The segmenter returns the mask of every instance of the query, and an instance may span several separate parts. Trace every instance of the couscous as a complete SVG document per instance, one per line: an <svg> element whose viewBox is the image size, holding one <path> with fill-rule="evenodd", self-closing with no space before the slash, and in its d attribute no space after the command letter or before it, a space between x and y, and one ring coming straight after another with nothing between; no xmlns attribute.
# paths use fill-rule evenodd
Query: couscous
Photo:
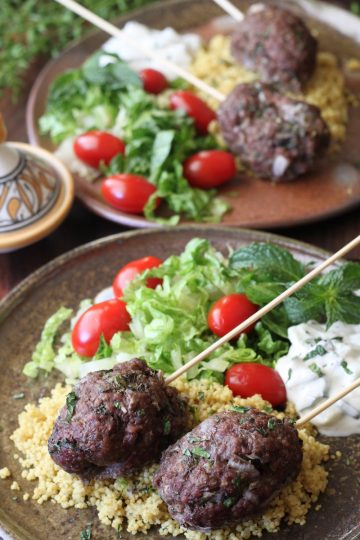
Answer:
<svg viewBox="0 0 360 540"><path fill-rule="evenodd" d="M119 478L114 481L97 480L86 485L78 478L67 473L56 466L49 456L47 442L59 410L63 406L70 387L57 384L49 397L42 398L37 405L29 403L19 417L19 427L11 437L16 447L24 456L18 458L23 470L22 475L24 479L36 482L32 498L40 504L51 500L64 508L96 506L101 523L111 526L117 530L126 530L132 534L147 533L152 526L157 526L161 535L177 536L183 533L189 540L202 540L206 538L217 540L227 539L232 540L249 538L253 535L260 536L263 531L275 532L279 529L282 519L289 524L293 523L304 524L309 507L317 501L319 494L325 490L327 483L327 473L322 464L329 457L329 447L315 440L314 433L310 426L299 431L299 435L303 442L303 461L300 474L294 482L282 489L280 493L272 502L267 511L256 519L244 521L233 529L225 529L208 533L201 533L183 529L169 516L166 506L152 487L152 477L157 465L145 469L129 478ZM231 405L250 405L266 411L272 411L270 404L258 396L247 399L234 398L229 388L217 383L201 380L188 382L182 379L172 383L180 392L188 397L195 425L213 413L226 409ZM290 416L294 415L294 409L290 405L285 412ZM284 418L284 414L274 410L273 414L280 418Z"/></svg>

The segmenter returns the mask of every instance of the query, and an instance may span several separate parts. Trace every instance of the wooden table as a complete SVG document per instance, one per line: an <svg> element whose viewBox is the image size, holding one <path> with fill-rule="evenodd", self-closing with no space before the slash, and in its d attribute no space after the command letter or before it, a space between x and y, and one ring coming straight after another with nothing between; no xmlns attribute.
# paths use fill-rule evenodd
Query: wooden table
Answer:
<svg viewBox="0 0 360 540"><path fill-rule="evenodd" d="M127 230L126 228L97 217L76 201L67 219L54 233L36 244L12 253L0 255L0 299L19 282L29 274L47 262L59 255L77 246L99 238ZM276 233L308 242L331 251L335 251L347 242L360 233L360 211L357 209L346 214L336 218L306 226L276 230ZM14 104L8 99L0 100L0 108L4 115L9 134L9 140L27 141L24 119L27 95L25 94L19 103ZM37 62L28 73L25 88L29 89L46 60L42 59ZM360 260L360 247L351 253L351 258Z"/></svg>

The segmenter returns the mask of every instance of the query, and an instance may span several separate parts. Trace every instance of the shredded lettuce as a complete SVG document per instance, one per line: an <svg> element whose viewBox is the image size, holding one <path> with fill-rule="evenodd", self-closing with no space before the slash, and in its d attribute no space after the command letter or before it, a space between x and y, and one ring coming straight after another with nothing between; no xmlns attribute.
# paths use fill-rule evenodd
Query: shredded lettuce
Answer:
<svg viewBox="0 0 360 540"><path fill-rule="evenodd" d="M48 365L61 371L72 382L92 371L103 369L111 369L115 364L137 357L145 360L150 367L170 374L215 341L217 337L208 328L207 315L211 305L222 296L240 291L240 272L229 265L228 260L205 239L195 238L189 242L182 253L171 256L159 267L146 271L131 282L125 290L124 297L131 320L130 331L115 333L109 345L102 339L96 355L90 359L81 358L74 351L71 344L71 333L69 329L62 337L62 344ZM269 329L258 323L251 335L241 335L238 340L224 345L211 354L207 360L192 368L187 374L188 378L205 378L223 382L225 371L233 364L244 362L257 362L272 366L278 357L288 352L288 341L274 336ZM147 277L158 277L164 281L154 289L146 287ZM88 301L84 301L72 322L90 305Z"/></svg>
<svg viewBox="0 0 360 540"><path fill-rule="evenodd" d="M60 309L49 318L45 324L41 336L41 338L32 355L32 360L25 365L23 371L24 374L30 377L36 377L38 374L40 369L49 372L53 369L56 355L53 345L57 334L60 327L65 321L69 319L72 314L72 310L61 306Z"/></svg>

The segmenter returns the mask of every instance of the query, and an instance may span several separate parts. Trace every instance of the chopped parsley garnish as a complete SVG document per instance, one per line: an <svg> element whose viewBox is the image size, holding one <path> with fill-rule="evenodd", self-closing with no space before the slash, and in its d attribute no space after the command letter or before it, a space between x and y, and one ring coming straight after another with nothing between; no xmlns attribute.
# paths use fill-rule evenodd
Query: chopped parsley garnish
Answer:
<svg viewBox="0 0 360 540"><path fill-rule="evenodd" d="M314 372L314 373L318 375L318 377L322 377L324 376L324 372L321 369L316 363L313 363L308 366L310 370Z"/></svg>
<svg viewBox="0 0 360 540"><path fill-rule="evenodd" d="M231 410L240 413L244 413L249 411L250 409L250 407L242 406L233 406L229 409Z"/></svg>
<svg viewBox="0 0 360 540"><path fill-rule="evenodd" d="M343 360L341 363L341 367L343 368L346 373L350 375L353 374L353 370L352 372L348 367L347 361Z"/></svg>
<svg viewBox="0 0 360 540"><path fill-rule="evenodd" d="M290 418L288 418L288 423L292 425L294 425L296 423L296 419Z"/></svg>
<svg viewBox="0 0 360 540"><path fill-rule="evenodd" d="M70 423L74 413L76 404L78 398L74 392L70 392L67 396L66 401L66 406L67 410L66 419L65 417L66 422Z"/></svg>
<svg viewBox="0 0 360 540"><path fill-rule="evenodd" d="M143 409L138 409L135 413L136 416L141 417L145 415L145 410Z"/></svg>
<svg viewBox="0 0 360 540"><path fill-rule="evenodd" d="M199 391L198 393L198 397L200 401L201 400L203 401L205 397L205 393L203 391Z"/></svg>
<svg viewBox="0 0 360 540"><path fill-rule="evenodd" d="M224 498L223 504L226 508L230 508L235 504L236 500L236 498L234 497L229 497L225 499Z"/></svg>
<svg viewBox="0 0 360 540"><path fill-rule="evenodd" d="M116 401L113 402L114 407L118 409L121 409L121 402L120 402L116 400Z"/></svg>
<svg viewBox="0 0 360 540"><path fill-rule="evenodd" d="M192 443L196 443L203 442L208 439L193 436L189 436L189 442Z"/></svg>
<svg viewBox="0 0 360 540"><path fill-rule="evenodd" d="M335 336L337 337L332 338L332 340L341 342L343 341L343 337L339 336Z"/></svg>
<svg viewBox="0 0 360 540"><path fill-rule="evenodd" d="M122 477L118 477L115 482L115 487L120 490L126 490L128 487L129 483L126 479Z"/></svg>
<svg viewBox="0 0 360 540"><path fill-rule="evenodd" d="M327 352L325 348L321 345L318 345L306 355L303 360L306 361L317 356L322 356L326 354Z"/></svg>
<svg viewBox="0 0 360 540"><path fill-rule="evenodd" d="M169 419L167 419L164 421L163 430L164 435L168 435L171 431L171 423Z"/></svg>
<svg viewBox="0 0 360 540"><path fill-rule="evenodd" d="M16 394L15 394L12 396L14 400L19 400L24 398L25 397L25 393L24 392L20 392Z"/></svg>
<svg viewBox="0 0 360 540"><path fill-rule="evenodd" d="M103 415L108 413L106 406L102 403L95 408L95 413L98 414Z"/></svg>
<svg viewBox="0 0 360 540"><path fill-rule="evenodd" d="M194 447L191 451L192 454L198 457L202 457L206 459L210 459L210 455L207 451L200 447Z"/></svg>
<svg viewBox="0 0 360 540"><path fill-rule="evenodd" d="M292 376L292 370L293 372L292 368L289 368L288 371L288 377L285 384L289 382Z"/></svg>
<svg viewBox="0 0 360 540"><path fill-rule="evenodd" d="M274 412L273 411L273 408L270 406L264 406L262 410L265 412L270 413Z"/></svg>
<svg viewBox="0 0 360 540"><path fill-rule="evenodd" d="M277 424L275 418L270 418L268 421L267 426L270 431L274 430L275 429Z"/></svg>
<svg viewBox="0 0 360 540"><path fill-rule="evenodd" d="M241 477L239 476L235 477L232 481L232 484L236 486L234 487L240 488L242 485L243 481Z"/></svg>
<svg viewBox="0 0 360 540"><path fill-rule="evenodd" d="M91 540L92 536L92 524L88 524L86 528L81 531L80 536L80 540Z"/></svg>
<svg viewBox="0 0 360 540"><path fill-rule="evenodd" d="M262 436L267 437L268 433L266 430L266 429L260 427L256 427L258 428L255 428Z"/></svg>
<svg viewBox="0 0 360 540"><path fill-rule="evenodd" d="M186 457L191 457L191 453L189 449L187 448L183 450L183 455L188 456Z"/></svg>

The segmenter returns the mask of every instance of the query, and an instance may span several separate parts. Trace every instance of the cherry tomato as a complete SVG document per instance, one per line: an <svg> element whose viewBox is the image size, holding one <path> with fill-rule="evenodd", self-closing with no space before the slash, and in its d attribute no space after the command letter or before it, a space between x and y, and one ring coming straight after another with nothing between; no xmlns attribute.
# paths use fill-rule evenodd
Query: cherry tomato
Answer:
<svg viewBox="0 0 360 540"><path fill-rule="evenodd" d="M114 334L119 331L125 331L129 329L130 316L127 311L125 302L118 299L112 299L94 305L81 315L73 328L71 339L74 350L81 356L90 357L95 355L99 347L101 336L102 334L106 342L109 343Z"/></svg>
<svg viewBox="0 0 360 540"><path fill-rule="evenodd" d="M144 89L147 92L153 94L159 94L165 90L168 86L168 82L166 78L160 71L151 68L147 68L140 71L139 75L142 80Z"/></svg>
<svg viewBox="0 0 360 540"><path fill-rule="evenodd" d="M175 91L170 97L170 105L172 109L180 109L185 110L188 115L193 118L197 131L202 134L208 133L208 127L211 121L216 120L216 114L204 101L192 93L187 91Z"/></svg>
<svg viewBox="0 0 360 540"><path fill-rule="evenodd" d="M267 366L255 363L244 363L231 366L227 371L225 377L225 383L231 390L235 396L240 396L245 398L250 397L256 394L260 394L263 398L271 403L273 407L283 404L286 400L286 388L278 372Z"/></svg>
<svg viewBox="0 0 360 540"><path fill-rule="evenodd" d="M98 168L102 160L106 165L119 153L124 154L125 150L125 143L119 138L107 132L94 130L84 133L76 138L73 145L74 151L77 157L82 161L91 167Z"/></svg>
<svg viewBox="0 0 360 540"><path fill-rule="evenodd" d="M187 158L184 164L184 174L191 185L198 188L207 189L213 188L221 185L232 179L236 173L236 164L234 156L230 153L222 150L211 150L207 151L202 151Z"/></svg>
<svg viewBox="0 0 360 540"><path fill-rule="evenodd" d="M122 211L133 214L139 214L143 213L144 208L150 197L156 190L155 186L149 182L143 177L138 175L123 173L125 174L116 174L103 180L101 189L103 197L109 204ZM161 202L158 199L157 205Z"/></svg>
<svg viewBox="0 0 360 540"><path fill-rule="evenodd" d="M131 281L138 275L148 269L157 267L162 264L162 260L153 256L148 256L140 259L134 260L125 265L118 273L114 279L113 286L114 294L118 297L122 297L126 286ZM157 278L148 278L146 283L147 287L154 288L164 280Z"/></svg>
<svg viewBox="0 0 360 540"><path fill-rule="evenodd" d="M208 315L208 326L212 332L221 337L227 333L256 312L258 310L258 306L252 303L244 294L236 293L221 297L210 309ZM249 333L254 328L255 324L252 324L243 331L245 333Z"/></svg>

